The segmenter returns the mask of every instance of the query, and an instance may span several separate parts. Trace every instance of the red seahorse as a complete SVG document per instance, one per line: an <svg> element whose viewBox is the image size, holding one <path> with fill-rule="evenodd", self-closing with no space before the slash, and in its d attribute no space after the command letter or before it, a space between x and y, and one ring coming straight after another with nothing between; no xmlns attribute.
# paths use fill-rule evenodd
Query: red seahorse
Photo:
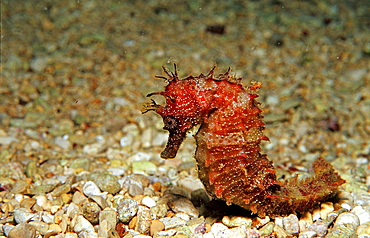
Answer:
<svg viewBox="0 0 370 238"><path fill-rule="evenodd" d="M330 164L321 158L315 161L313 165L315 176L299 181L296 177L284 182L278 181L272 164L260 150L260 141L269 139L263 134L264 125L259 104L256 100L258 90L262 85L255 81L248 87L242 87L241 78L236 78L230 72L230 68L226 73L214 76L214 66L207 75L201 74L197 77L190 76L184 79L179 79L175 65L174 73L163 68L168 77L156 76L167 79L168 84L163 92L156 92L147 95L163 95L167 101L165 106L157 105L154 100L144 108L143 113L153 110L163 117L164 129L169 131L169 139L165 149L161 154L162 159L174 158L187 132L196 125L200 123L200 128L195 137L197 145L195 156L198 166L199 176L209 194L216 198L223 199L228 204L236 204L257 214L262 217L267 215L272 217L294 213L302 213L313 208L317 204L335 195L339 186L345 182L334 170Z"/></svg>

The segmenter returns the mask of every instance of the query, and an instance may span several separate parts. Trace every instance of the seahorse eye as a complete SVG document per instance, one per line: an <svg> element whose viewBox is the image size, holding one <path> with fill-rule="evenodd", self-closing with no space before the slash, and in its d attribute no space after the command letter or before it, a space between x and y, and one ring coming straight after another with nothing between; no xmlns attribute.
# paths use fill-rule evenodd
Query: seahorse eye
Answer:
<svg viewBox="0 0 370 238"><path fill-rule="evenodd" d="M170 116L167 116L163 118L164 124L164 126L165 124L164 129L169 130L176 128L178 124L176 119L174 117Z"/></svg>

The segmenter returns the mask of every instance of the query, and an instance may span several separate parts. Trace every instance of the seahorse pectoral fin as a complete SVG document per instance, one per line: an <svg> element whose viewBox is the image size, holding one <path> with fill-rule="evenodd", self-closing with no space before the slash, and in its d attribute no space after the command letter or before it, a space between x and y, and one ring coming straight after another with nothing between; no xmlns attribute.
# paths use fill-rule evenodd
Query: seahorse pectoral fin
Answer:
<svg viewBox="0 0 370 238"><path fill-rule="evenodd" d="M186 136L186 132L182 132L177 130L172 130L174 131L170 131L169 138L169 139L165 148L161 153L161 157L165 159L170 159L175 157L180 146Z"/></svg>

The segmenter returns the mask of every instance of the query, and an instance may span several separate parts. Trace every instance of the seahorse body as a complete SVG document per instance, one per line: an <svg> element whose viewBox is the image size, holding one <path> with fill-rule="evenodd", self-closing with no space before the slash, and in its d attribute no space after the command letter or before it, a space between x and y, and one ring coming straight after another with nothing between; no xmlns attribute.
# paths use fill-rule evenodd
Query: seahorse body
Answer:
<svg viewBox="0 0 370 238"><path fill-rule="evenodd" d="M166 106L157 105L152 99L152 104L146 106L145 111L153 110L163 117L164 129L169 131L169 139L165 149L161 154L162 159L174 158L188 130L200 123L200 128L195 137L197 145L195 156L198 166L199 176L209 194L216 198L222 199L229 204L236 204L257 214L262 217L267 215L272 216L285 215L298 212L302 213L312 208L319 203L335 195L338 187L345 182L334 170L330 164L321 158L315 161L313 165L315 175L307 179L300 181L295 177L285 182L277 181L275 170L272 164L260 150L260 141L269 139L263 134L264 125L259 104L256 100L260 84L255 82L250 86L245 88L240 84L241 78L236 78L228 72L214 77L214 68L206 75L201 74L197 77L190 76L184 79L179 79L177 73L175 64L175 73L169 72L164 68L168 83L164 92L151 93L147 96L160 95L166 97Z"/></svg>

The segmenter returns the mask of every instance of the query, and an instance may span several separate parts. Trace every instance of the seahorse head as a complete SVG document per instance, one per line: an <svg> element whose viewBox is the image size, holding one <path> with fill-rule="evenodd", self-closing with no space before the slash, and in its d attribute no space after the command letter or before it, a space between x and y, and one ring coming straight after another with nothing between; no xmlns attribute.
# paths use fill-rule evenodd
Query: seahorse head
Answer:
<svg viewBox="0 0 370 238"><path fill-rule="evenodd" d="M199 93L195 87L195 83L192 76L184 79L178 79L176 67L174 73L167 71L164 67L164 70L168 77L165 78L168 83L164 92L157 92L148 94L147 96L160 95L165 97L166 105L164 106L157 104L153 99L151 104L145 106L143 113L152 110L159 114L163 119L164 125L163 129L168 130L169 132L169 137L165 150L161 153L161 157L166 159L175 157L179 148L187 133L191 128L200 123L204 115L204 111L199 103ZM156 76L159 77L163 76Z"/></svg>

